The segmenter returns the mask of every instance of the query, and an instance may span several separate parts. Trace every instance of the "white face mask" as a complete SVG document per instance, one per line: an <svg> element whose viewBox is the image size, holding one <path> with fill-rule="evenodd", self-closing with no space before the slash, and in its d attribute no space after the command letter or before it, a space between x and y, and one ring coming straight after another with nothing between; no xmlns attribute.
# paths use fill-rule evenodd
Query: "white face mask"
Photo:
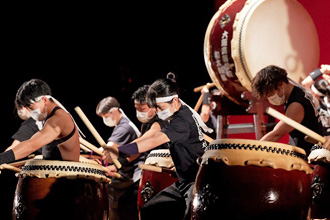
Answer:
<svg viewBox="0 0 330 220"><path fill-rule="evenodd" d="M285 99L284 90L283 91L283 95L281 98L276 92L274 95L267 98L270 103L277 106L281 105L285 103Z"/></svg>
<svg viewBox="0 0 330 220"><path fill-rule="evenodd" d="M116 120L112 120L111 117L106 117L108 118L103 117L103 121L106 126L113 127L116 125Z"/></svg>
<svg viewBox="0 0 330 220"><path fill-rule="evenodd" d="M168 107L168 108L162 111L158 111L157 113L158 117L162 120L165 120L172 116L174 114L170 111L170 107Z"/></svg>
<svg viewBox="0 0 330 220"><path fill-rule="evenodd" d="M47 106L45 106L45 113L41 113L40 104L39 102L39 107L37 109L29 111L29 113L31 117L32 118L36 121L44 121L47 117Z"/></svg>
<svg viewBox="0 0 330 220"><path fill-rule="evenodd" d="M136 110L136 116L138 120L142 123L146 123L150 121L153 117L149 117L148 115L151 109L150 109L146 112L141 112Z"/></svg>
<svg viewBox="0 0 330 220"><path fill-rule="evenodd" d="M17 112L18 116L23 120L26 120L30 118L31 117L29 113L25 108L20 108L22 109L18 109Z"/></svg>

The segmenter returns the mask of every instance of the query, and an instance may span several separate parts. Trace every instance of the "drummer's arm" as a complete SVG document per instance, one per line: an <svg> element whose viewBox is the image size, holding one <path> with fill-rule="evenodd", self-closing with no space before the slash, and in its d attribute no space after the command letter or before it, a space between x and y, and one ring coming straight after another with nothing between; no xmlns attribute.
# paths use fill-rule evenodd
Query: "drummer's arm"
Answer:
<svg viewBox="0 0 330 220"><path fill-rule="evenodd" d="M276 125L272 131L268 133L259 140L266 141L271 141L276 142L278 141L287 134L294 130L294 128L281 121L276 124ZM304 117L304 109L302 105L299 103L295 102L291 104L290 104L287 109L285 115L295 121L299 123L301 123Z"/></svg>
<svg viewBox="0 0 330 220"><path fill-rule="evenodd" d="M31 154L31 153L48 144L54 140L58 137L60 133L60 129L59 128L46 123L45 127L41 130L34 134L29 140L23 141L13 147L12 149L5 152L6 153L12 152L14 156L14 158L12 158L12 161L6 161L6 163L21 159ZM1 153L0 155L0 162L1 160Z"/></svg>
<svg viewBox="0 0 330 220"><path fill-rule="evenodd" d="M125 155L135 155L144 152L148 151L162 144L166 143L170 141L166 134L160 131L161 132L157 132L154 136L147 138L138 140L135 142L115 148L112 147L104 151L105 155L104 159L112 161L111 160L111 158L118 158L120 152Z"/></svg>
<svg viewBox="0 0 330 220"><path fill-rule="evenodd" d="M154 136L141 140L139 140L135 143L137 143L138 149L140 153L148 151L156 147L165 143L170 142L170 140L165 133L164 133L160 131L153 135Z"/></svg>
<svg viewBox="0 0 330 220"><path fill-rule="evenodd" d="M144 139L149 138L153 136L158 132L161 131L161 128L158 122L154 122L148 131L147 131L141 136L133 141L133 142L140 141Z"/></svg>
<svg viewBox="0 0 330 220"><path fill-rule="evenodd" d="M12 148L16 160L21 159L29 155L35 151L48 144L54 140L60 135L60 128L49 123L46 123L43 129L34 134L30 139L25 141L21 142Z"/></svg>

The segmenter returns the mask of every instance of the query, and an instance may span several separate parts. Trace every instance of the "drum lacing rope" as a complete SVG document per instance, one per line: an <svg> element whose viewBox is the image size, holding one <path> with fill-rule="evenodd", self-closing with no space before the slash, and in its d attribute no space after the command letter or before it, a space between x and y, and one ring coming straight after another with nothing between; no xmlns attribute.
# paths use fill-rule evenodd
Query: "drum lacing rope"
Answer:
<svg viewBox="0 0 330 220"><path fill-rule="evenodd" d="M152 157L171 157L170 153L150 153L147 157L147 158Z"/></svg>
<svg viewBox="0 0 330 220"><path fill-rule="evenodd" d="M273 153L275 153L289 156L296 157L300 158L306 161L307 161L307 159L306 155L295 151L292 151L285 149L269 146L268 148L268 146L245 144L235 144L221 143L219 144L212 144L207 147L205 151L210 150L230 149L242 149L247 150L247 149L251 150L255 150L257 151L259 150L268 152Z"/></svg>
<svg viewBox="0 0 330 220"><path fill-rule="evenodd" d="M311 151L321 149L323 149L323 147L319 145L313 145L313 148L312 146Z"/></svg>
<svg viewBox="0 0 330 220"><path fill-rule="evenodd" d="M93 168L82 167L70 166L64 166L58 165L60 166L54 165L26 165L22 167L22 171L27 171L42 170L49 171L53 170L60 171L68 171L84 173L94 174L104 176L106 176L105 172L102 170L97 169Z"/></svg>

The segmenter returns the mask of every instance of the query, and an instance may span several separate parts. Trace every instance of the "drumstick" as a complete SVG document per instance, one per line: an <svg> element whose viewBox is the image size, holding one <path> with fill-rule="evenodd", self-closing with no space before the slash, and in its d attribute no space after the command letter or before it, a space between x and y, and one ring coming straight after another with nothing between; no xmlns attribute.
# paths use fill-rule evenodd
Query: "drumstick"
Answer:
<svg viewBox="0 0 330 220"><path fill-rule="evenodd" d="M199 98L194 108L195 111L197 112L201 105L203 101L204 97L204 93L202 93ZM207 84L203 86L197 87L194 89L194 92L198 92L201 91L206 85L207 89L208 89L216 85L213 83L207 83Z"/></svg>
<svg viewBox="0 0 330 220"><path fill-rule="evenodd" d="M104 156L104 153L102 151L92 144L84 139L80 137L79 138L80 143L88 148L94 152L101 156Z"/></svg>
<svg viewBox="0 0 330 220"><path fill-rule="evenodd" d="M17 172L21 172L21 169L18 168L8 164L1 164L0 167L1 171L3 169L13 170L11 171Z"/></svg>
<svg viewBox="0 0 330 220"><path fill-rule="evenodd" d="M325 143L326 139L320 135L306 127L300 124L288 117L282 114L274 109L270 107L268 107L265 112L277 119L284 122L285 123L308 136L315 140L316 140L322 143Z"/></svg>
<svg viewBox="0 0 330 220"><path fill-rule="evenodd" d="M204 97L204 93L202 93L199 98L194 108L195 111L197 112L199 109L203 101Z"/></svg>
<svg viewBox="0 0 330 220"><path fill-rule="evenodd" d="M215 140L213 139L207 135L203 133L203 136L206 141L210 143Z"/></svg>
<svg viewBox="0 0 330 220"><path fill-rule="evenodd" d="M85 124L97 141L100 145L100 146L105 148L106 146L106 144L102 138L91 123L87 117L83 112L80 107L77 106L75 109L75 110ZM116 160L115 158L112 159L116 167L119 169L121 168L121 165L117 158Z"/></svg>
<svg viewBox="0 0 330 220"><path fill-rule="evenodd" d="M167 168L161 167L156 166L147 164L139 164L139 168L142 170L146 170L156 172L162 173L161 172L171 173L175 173L175 171L171 169Z"/></svg>
<svg viewBox="0 0 330 220"><path fill-rule="evenodd" d="M87 152L91 152L91 150L82 144L80 144L80 148L84 151Z"/></svg>
<svg viewBox="0 0 330 220"><path fill-rule="evenodd" d="M195 87L193 91L196 92L200 92L203 88L204 86L208 86L206 87L210 88L216 85L214 84L216 83L207 83L206 85L198 86L200 87Z"/></svg>

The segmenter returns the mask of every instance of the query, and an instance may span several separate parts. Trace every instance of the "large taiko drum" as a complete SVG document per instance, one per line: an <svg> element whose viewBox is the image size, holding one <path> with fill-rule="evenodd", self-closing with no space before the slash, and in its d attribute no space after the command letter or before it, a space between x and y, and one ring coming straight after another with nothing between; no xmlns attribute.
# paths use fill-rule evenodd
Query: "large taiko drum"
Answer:
<svg viewBox="0 0 330 220"><path fill-rule="evenodd" d="M308 158L310 163L314 165L314 170L311 176L312 200L312 204L311 215L312 219L323 219L327 218L330 219L330 151L325 149L320 146L315 145L311 150L311 152Z"/></svg>
<svg viewBox="0 0 330 220"><path fill-rule="evenodd" d="M110 181L106 176L102 166L97 164L76 162L61 161L41 160L36 159L29 161L22 167L22 171L18 175L19 178L15 194L13 206L13 219L76 219L93 220L91 219L106 220L109 216L109 204L108 185Z"/></svg>
<svg viewBox="0 0 330 220"><path fill-rule="evenodd" d="M138 193L138 208L140 211L144 204L148 201L159 192L172 184L178 180L177 175L176 177L175 172L170 169L174 166L170 153L169 149L161 149L157 150L154 150L149 153L145 162L145 166L141 166L142 170L142 175L140 181Z"/></svg>
<svg viewBox="0 0 330 220"><path fill-rule="evenodd" d="M217 219L246 220L252 219L257 220L289 220L293 219L297 220L301 219L305 220L309 214L311 200L310 187L310 176L312 170L306 160L305 150L285 144L270 142L252 140L234 139L219 139L212 142L206 150L203 156L199 159L200 167L196 179L193 193L192 206L192 219L212 219L217 215Z"/></svg>
<svg viewBox="0 0 330 220"><path fill-rule="evenodd" d="M227 0L219 9L215 14L211 20L206 31L204 45L204 56L207 69L212 80L216 85L220 89L233 101L238 104L245 105L245 101L241 97L241 93L246 90L251 91L251 84L252 80L258 71L269 65L276 65L286 69L290 78L296 82L300 82L312 71L317 68L319 60L319 45L317 32L313 21L308 13L298 1L294 0Z"/></svg>

